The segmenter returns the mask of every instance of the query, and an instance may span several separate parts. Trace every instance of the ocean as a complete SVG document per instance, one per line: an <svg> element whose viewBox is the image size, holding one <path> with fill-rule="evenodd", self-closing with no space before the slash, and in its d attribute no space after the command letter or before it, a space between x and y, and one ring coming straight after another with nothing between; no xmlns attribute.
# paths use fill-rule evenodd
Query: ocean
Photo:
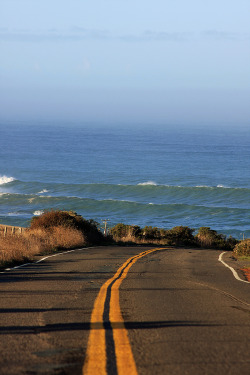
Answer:
<svg viewBox="0 0 250 375"><path fill-rule="evenodd" d="M28 226L32 218L49 209L73 210L87 219L94 219L101 225L106 218L110 227L121 222L126 224L143 226L148 225L166 229L181 225L196 229L206 226L228 236L231 235L237 238L250 237L250 127L200 127L124 125L59 124L25 123L2 123L0 125L0 224Z"/></svg>

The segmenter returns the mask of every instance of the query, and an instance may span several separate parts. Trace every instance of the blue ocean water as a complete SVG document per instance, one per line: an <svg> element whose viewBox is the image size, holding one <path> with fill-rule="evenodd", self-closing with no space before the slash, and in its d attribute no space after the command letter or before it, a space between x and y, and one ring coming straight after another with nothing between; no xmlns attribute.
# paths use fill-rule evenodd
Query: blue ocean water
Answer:
<svg viewBox="0 0 250 375"><path fill-rule="evenodd" d="M202 226L208 226L221 233L239 238L250 237L250 131L248 127L231 128L186 128L170 126L123 126L71 124L24 124L0 123L0 224L27 226L34 215L38 215L48 208L74 210L87 219L91 218L100 223L104 219L109 219L110 226L120 222L141 226L150 225L162 228L171 228L177 225L185 225L196 229Z"/></svg>

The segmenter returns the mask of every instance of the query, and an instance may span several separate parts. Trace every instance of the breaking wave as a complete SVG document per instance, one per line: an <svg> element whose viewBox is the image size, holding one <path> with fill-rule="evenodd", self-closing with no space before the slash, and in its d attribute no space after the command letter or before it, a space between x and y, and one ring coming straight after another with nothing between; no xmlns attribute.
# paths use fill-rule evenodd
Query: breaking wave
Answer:
<svg viewBox="0 0 250 375"><path fill-rule="evenodd" d="M48 209L56 209L73 210L88 219L94 219L100 222L103 217L108 217L111 225L120 222L142 226L150 225L164 228L168 228L179 225L186 225L192 228L197 228L203 226L209 226L224 233L228 233L239 237L241 232L249 230L250 204L250 188L232 188L219 186L178 186L158 185L152 181L133 185L104 184L100 183L84 184L49 183L37 182L27 182L16 180L11 177L1 176L3 183L13 182L10 188L6 187L0 195L0 222L7 223L11 220L21 226L27 224L27 218L31 219L34 215L38 216Z"/></svg>
<svg viewBox="0 0 250 375"><path fill-rule="evenodd" d="M33 212L34 217L35 216L39 216L43 214L45 212L42 210L37 210Z"/></svg>
<svg viewBox="0 0 250 375"><path fill-rule="evenodd" d="M15 178L14 177L10 177L3 175L4 176L0 176L0 185L4 185L9 183L15 181Z"/></svg>
<svg viewBox="0 0 250 375"><path fill-rule="evenodd" d="M158 186L156 185L158 184L153 181L148 181L146 182L138 183L137 186L149 186L147 185L152 186Z"/></svg>

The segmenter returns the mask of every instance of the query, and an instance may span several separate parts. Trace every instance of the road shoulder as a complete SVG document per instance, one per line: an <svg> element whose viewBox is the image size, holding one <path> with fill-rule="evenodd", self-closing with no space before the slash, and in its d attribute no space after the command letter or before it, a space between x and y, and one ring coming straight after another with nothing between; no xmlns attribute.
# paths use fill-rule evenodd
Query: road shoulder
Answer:
<svg viewBox="0 0 250 375"><path fill-rule="evenodd" d="M236 259L231 251L227 252L226 251L223 255L223 260L226 264L234 269L238 274L241 279L246 281L250 281L246 274L245 269L250 269L250 260L246 259Z"/></svg>

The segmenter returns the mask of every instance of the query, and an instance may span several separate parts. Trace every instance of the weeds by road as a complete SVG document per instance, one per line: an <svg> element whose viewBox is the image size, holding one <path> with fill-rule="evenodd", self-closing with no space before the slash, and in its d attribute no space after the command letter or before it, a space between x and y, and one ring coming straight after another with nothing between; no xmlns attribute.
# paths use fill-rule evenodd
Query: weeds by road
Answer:
<svg viewBox="0 0 250 375"><path fill-rule="evenodd" d="M35 255L50 253L54 252L58 250L75 248L78 247L82 247L86 245L86 241L83 233L78 230L61 226L56 226L50 231L43 229L28 229L23 234L15 235L8 235L4 237L0 237L0 267L9 266L25 261L31 261Z"/></svg>

